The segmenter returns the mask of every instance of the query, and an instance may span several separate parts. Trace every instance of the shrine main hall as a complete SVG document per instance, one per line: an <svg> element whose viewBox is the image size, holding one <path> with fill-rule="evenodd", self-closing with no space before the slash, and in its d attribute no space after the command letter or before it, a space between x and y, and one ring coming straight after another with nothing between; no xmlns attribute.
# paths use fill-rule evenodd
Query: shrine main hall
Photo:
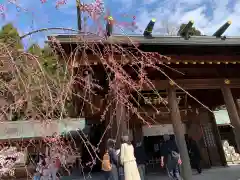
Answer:
<svg viewBox="0 0 240 180"><path fill-rule="evenodd" d="M183 163L183 175L189 179L191 173L188 154L185 141L185 137L192 137L197 143L200 149L202 157L202 165L205 167L220 166L218 165L226 166L226 160L222 144L222 138L213 112L223 106L225 107L230 119L230 126L234 136L232 140L237 153L240 149L240 120L239 116L240 110L237 99L239 99L240 77L239 68L240 70L240 37L204 36L192 36L187 38L182 36L157 36L149 38L142 36L133 36L113 35L105 39L92 35L53 35L48 37L48 43L53 44L52 39L53 37L64 51L67 57L71 57L75 49L86 42L93 43L98 46L117 44L126 47L133 47L136 42L139 49L144 52L157 52L165 56L170 57L170 60L162 60L160 68L167 76L155 69L151 68L146 69L149 78L152 82L158 94L167 101L168 111L162 107L161 101L158 96L151 88L143 86L141 90L142 97L138 99L143 113L147 112L149 116L144 117L145 121L151 124L151 126L147 125L134 114L128 113L128 119L126 116L116 117L121 123L117 125L117 122L108 135L116 138L116 129L120 129L119 136L127 128L133 142L143 141L145 146L146 152L151 159L151 163L158 161L162 136L167 133L175 137L178 145ZM108 86L104 75L104 71L102 67L101 60L91 52L87 52L88 65L84 61L80 52L76 58L76 62L74 66L76 73L81 73L86 70L90 74L93 72L92 79L96 79L106 86ZM106 127L105 121L100 121L101 117L101 112L93 113L86 107L82 116L86 119L86 123L92 127L91 133L92 141L96 143L99 136ZM104 106L105 94L100 93L92 97L93 101L100 109ZM131 66L131 61L124 62L123 66ZM161 113L157 113L152 107L153 105L158 108ZM59 52L59 59L64 61L64 57ZM123 57L119 56L119 58L114 58L120 63ZM132 70L127 68L126 72L130 74ZM123 111L120 107L116 111ZM91 66L91 71L87 70Z"/></svg>

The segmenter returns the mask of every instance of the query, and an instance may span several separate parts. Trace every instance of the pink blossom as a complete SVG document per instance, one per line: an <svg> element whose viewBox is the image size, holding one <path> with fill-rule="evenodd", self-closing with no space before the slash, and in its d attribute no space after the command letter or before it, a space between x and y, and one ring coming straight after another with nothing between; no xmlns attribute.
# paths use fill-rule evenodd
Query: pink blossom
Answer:
<svg viewBox="0 0 240 180"><path fill-rule="evenodd" d="M47 2L47 0L40 0L42 4Z"/></svg>
<svg viewBox="0 0 240 180"><path fill-rule="evenodd" d="M56 4L56 8L60 8L59 7L66 4L67 2L67 0L57 0Z"/></svg>

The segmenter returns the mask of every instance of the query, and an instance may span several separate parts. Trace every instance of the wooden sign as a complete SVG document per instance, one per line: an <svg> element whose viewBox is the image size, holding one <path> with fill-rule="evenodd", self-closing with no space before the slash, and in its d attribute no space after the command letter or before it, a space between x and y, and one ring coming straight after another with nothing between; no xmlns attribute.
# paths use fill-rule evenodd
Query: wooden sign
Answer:
<svg viewBox="0 0 240 180"><path fill-rule="evenodd" d="M155 105L164 104L168 104L168 97L163 98L161 97L144 97L144 104L150 104ZM179 96L177 99L178 105L180 102L181 99L183 99Z"/></svg>

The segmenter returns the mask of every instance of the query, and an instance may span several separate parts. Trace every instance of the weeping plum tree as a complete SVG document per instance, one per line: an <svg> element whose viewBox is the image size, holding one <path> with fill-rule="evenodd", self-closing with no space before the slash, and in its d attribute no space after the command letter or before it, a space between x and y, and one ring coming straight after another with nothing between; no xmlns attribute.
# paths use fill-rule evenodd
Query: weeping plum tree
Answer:
<svg viewBox="0 0 240 180"><path fill-rule="evenodd" d="M69 109L73 109L72 107L73 97L76 96L86 104L90 104L92 109L95 105L89 97L97 94L97 90L104 91L104 98L109 100L104 102L99 110L102 120L111 119L114 121L119 121L119 104L125 108L129 112L136 116L139 120L146 124L151 125L146 121L146 117L154 122L154 116L158 115L161 113L154 104L150 104L153 110L150 115L142 108L137 97L144 98L142 92L143 86L148 88L152 92L160 99L161 104L165 106L168 111L167 102L161 97L147 73L147 68L162 73L170 82L175 83L166 73L161 66L171 69L166 62L170 59L158 53L143 52L138 47L136 42L128 37L125 40L129 47L125 47L118 43L106 44L101 43L104 37L97 37L99 41L85 41L85 36L76 35L76 38L83 41L72 51L70 55L65 52L56 38L50 39L51 48L45 46L42 50L38 45L34 44L26 51L18 51L22 48L21 39L27 35L20 37L16 30L10 23L2 28L0 35L0 60L1 64L0 79L0 91L2 95L0 99L0 107L2 119L11 120L27 119L30 120L39 120L56 119L70 116ZM99 0L92 4L87 4L81 5L83 13L87 13L95 22L101 20L103 11L102 5ZM100 82L91 65L89 54L93 54L98 60L98 66L103 69L100 75L105 74L104 84ZM92 146L88 140L81 138L90 149L91 159L93 166L98 157L97 153L105 132L102 136L96 147ZM80 73L75 76L74 69L77 56L78 58L81 53L81 61L90 74ZM58 56L55 52L56 49L62 56L64 63L59 63ZM127 67L137 74L137 78L128 73ZM73 88L77 84L82 92L78 94ZM48 28L34 31L35 33L44 31ZM109 123L105 131L108 131L112 125ZM102 30L106 28L104 26L99 28ZM108 112L111 116L105 117ZM100 43L103 48L98 48ZM60 151L64 148L62 145Z"/></svg>

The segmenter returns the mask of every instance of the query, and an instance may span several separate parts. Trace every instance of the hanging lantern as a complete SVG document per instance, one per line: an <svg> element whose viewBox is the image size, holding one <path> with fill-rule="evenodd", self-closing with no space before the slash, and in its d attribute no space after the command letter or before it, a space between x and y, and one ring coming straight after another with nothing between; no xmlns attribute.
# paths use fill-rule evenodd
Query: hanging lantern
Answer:
<svg viewBox="0 0 240 180"><path fill-rule="evenodd" d="M196 114L199 115L199 111L197 107L196 110Z"/></svg>
<svg viewBox="0 0 240 180"><path fill-rule="evenodd" d="M155 97L153 100L153 104L156 105L159 103L157 101L159 100Z"/></svg>
<svg viewBox="0 0 240 180"><path fill-rule="evenodd" d="M172 87L175 83L171 80L169 83Z"/></svg>
<svg viewBox="0 0 240 180"><path fill-rule="evenodd" d="M225 79L224 82L226 84L230 84L230 80L229 79Z"/></svg>

